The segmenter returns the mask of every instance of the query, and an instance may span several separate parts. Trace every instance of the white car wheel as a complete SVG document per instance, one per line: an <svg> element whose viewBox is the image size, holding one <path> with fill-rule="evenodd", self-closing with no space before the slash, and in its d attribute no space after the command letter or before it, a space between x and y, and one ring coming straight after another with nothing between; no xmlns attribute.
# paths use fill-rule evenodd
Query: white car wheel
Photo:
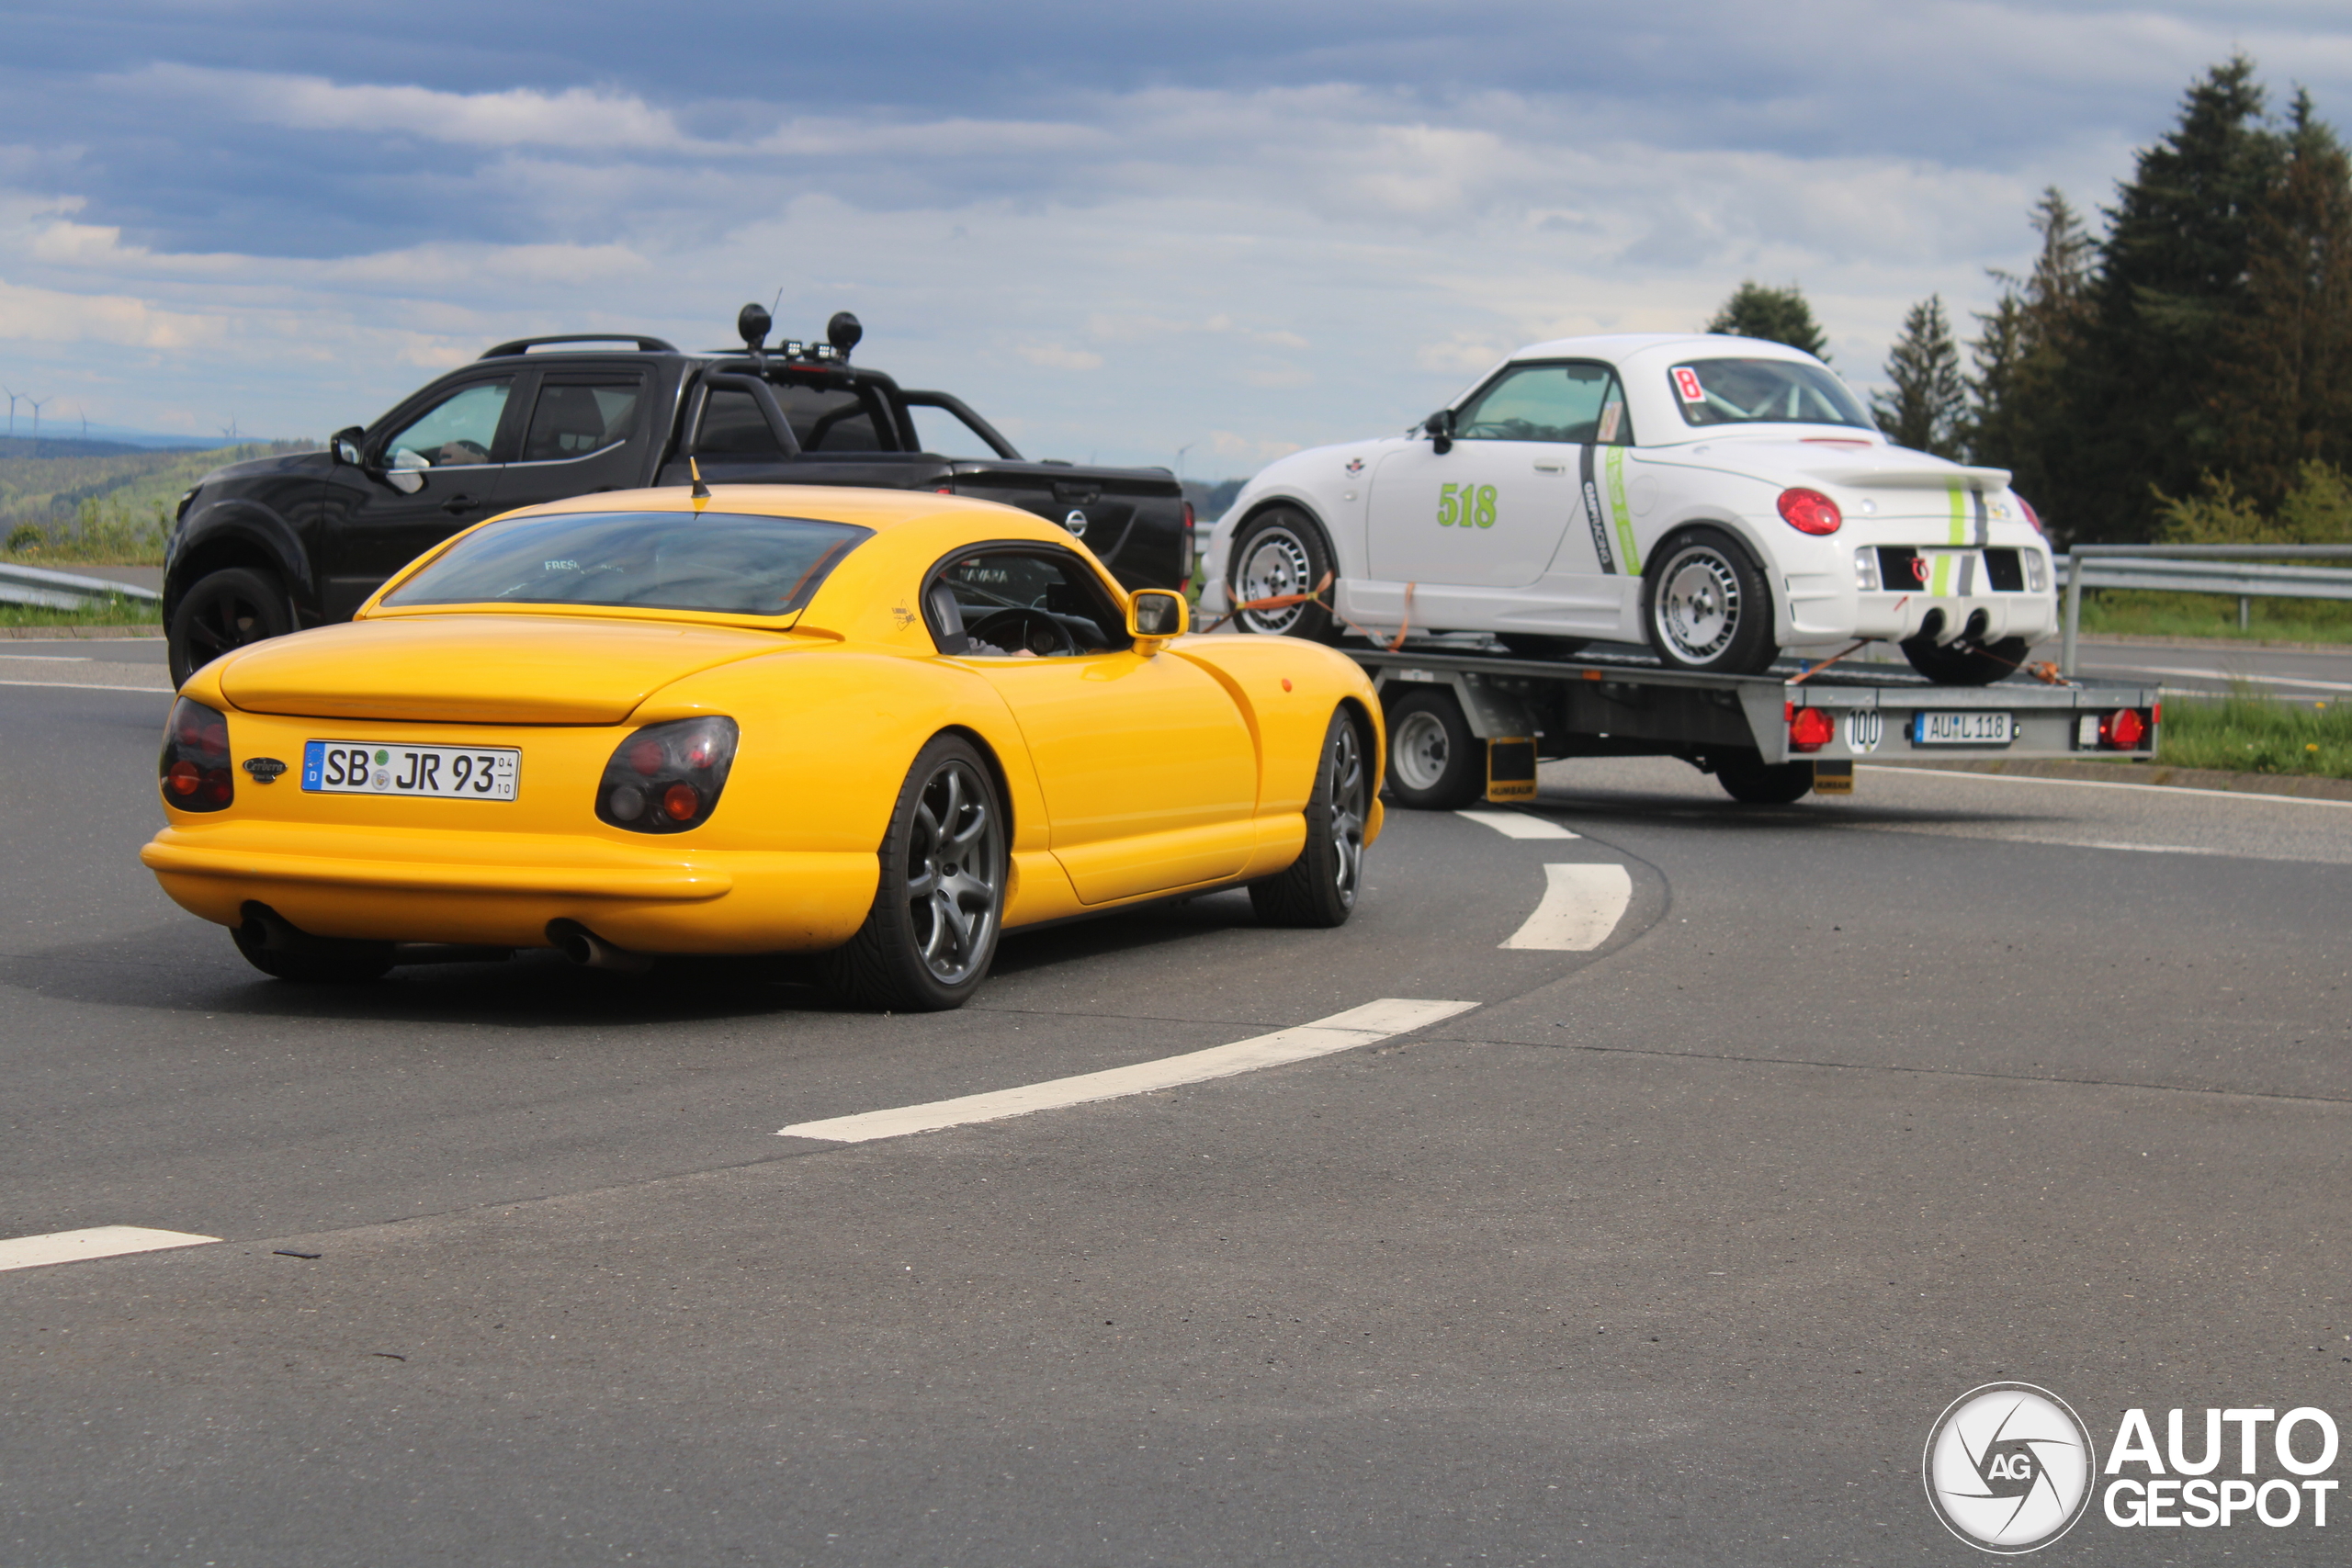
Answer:
<svg viewBox="0 0 2352 1568"><path fill-rule="evenodd" d="M1653 649L1668 666L1713 673L1750 674L1767 669L1778 651L1770 639L1771 608L1763 580L1747 551L1726 533L1712 528L1695 528L1678 539L1645 580L1646 622Z"/></svg>
<svg viewBox="0 0 2352 1568"><path fill-rule="evenodd" d="M1330 570L1329 556L1320 536L1303 514L1286 508L1275 508L1244 526L1235 545L1229 589L1236 605L1314 592ZM1328 641L1332 626L1328 593L1322 604L1306 603L1238 611L1235 619L1239 630L1257 635L1289 635Z"/></svg>

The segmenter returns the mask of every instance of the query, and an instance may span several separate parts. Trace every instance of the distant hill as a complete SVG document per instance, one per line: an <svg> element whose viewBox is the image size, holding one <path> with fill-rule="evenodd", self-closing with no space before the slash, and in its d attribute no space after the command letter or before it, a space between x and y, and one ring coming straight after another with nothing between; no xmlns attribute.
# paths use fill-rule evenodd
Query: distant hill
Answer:
<svg viewBox="0 0 2352 1568"><path fill-rule="evenodd" d="M1248 481L1244 479L1228 479L1213 484L1197 480L1183 480L1182 487L1186 497L1193 502L1196 517L1203 525L1219 519Z"/></svg>
<svg viewBox="0 0 2352 1568"><path fill-rule="evenodd" d="M122 564L160 563L164 541L179 497L205 473L229 463L285 452L312 449L314 444L299 442L246 443L206 450L160 449L111 441L43 438L0 438L0 544L8 558L34 561L113 561Z"/></svg>

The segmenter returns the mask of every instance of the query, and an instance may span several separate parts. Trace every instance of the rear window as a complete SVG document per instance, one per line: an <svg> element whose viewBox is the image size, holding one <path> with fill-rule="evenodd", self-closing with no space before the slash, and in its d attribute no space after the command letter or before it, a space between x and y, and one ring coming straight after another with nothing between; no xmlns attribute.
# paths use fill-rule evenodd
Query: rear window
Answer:
<svg viewBox="0 0 2352 1568"><path fill-rule="evenodd" d="M1818 366L1776 359L1727 358L1693 361L1671 367L1668 374L1676 402L1689 425L1702 427L1729 424L1797 423L1844 425L1869 430L1876 428L1850 391L1834 375Z"/></svg>
<svg viewBox="0 0 2352 1568"><path fill-rule="evenodd" d="M382 601L391 607L490 603L572 604L778 616L800 609L842 558L872 534L865 528L823 521L715 513L575 513L516 519L489 525L467 536Z"/></svg>
<svg viewBox="0 0 2352 1568"><path fill-rule="evenodd" d="M803 453L839 454L896 450L897 443L888 435L888 417L879 397L867 389L849 389L790 381L770 385ZM701 455L767 458L780 455L775 440L751 393L720 389L711 391L704 412L696 451Z"/></svg>

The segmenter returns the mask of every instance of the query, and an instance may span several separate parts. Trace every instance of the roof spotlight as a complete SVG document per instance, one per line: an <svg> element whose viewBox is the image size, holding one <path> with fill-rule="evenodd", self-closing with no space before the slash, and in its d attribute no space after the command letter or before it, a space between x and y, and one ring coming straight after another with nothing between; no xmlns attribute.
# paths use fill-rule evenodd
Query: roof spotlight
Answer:
<svg viewBox="0 0 2352 1568"><path fill-rule="evenodd" d="M834 313L827 324L827 340L845 362L863 335L862 324L854 313L844 310Z"/></svg>

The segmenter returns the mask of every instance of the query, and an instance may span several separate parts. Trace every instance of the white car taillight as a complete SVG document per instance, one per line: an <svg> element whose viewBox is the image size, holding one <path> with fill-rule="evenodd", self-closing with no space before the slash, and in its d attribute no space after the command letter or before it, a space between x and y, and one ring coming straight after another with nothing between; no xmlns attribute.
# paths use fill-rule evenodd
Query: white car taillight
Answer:
<svg viewBox="0 0 2352 1568"><path fill-rule="evenodd" d="M1858 590L1868 592L1882 591L1883 585L1879 558L1875 547L1864 547L1857 550L1854 557L1855 580Z"/></svg>
<svg viewBox="0 0 2352 1568"><path fill-rule="evenodd" d="M2029 549L2020 552L2023 558L2027 586L2030 592L2040 592L2047 590L2050 579L2047 558L2039 550Z"/></svg>

